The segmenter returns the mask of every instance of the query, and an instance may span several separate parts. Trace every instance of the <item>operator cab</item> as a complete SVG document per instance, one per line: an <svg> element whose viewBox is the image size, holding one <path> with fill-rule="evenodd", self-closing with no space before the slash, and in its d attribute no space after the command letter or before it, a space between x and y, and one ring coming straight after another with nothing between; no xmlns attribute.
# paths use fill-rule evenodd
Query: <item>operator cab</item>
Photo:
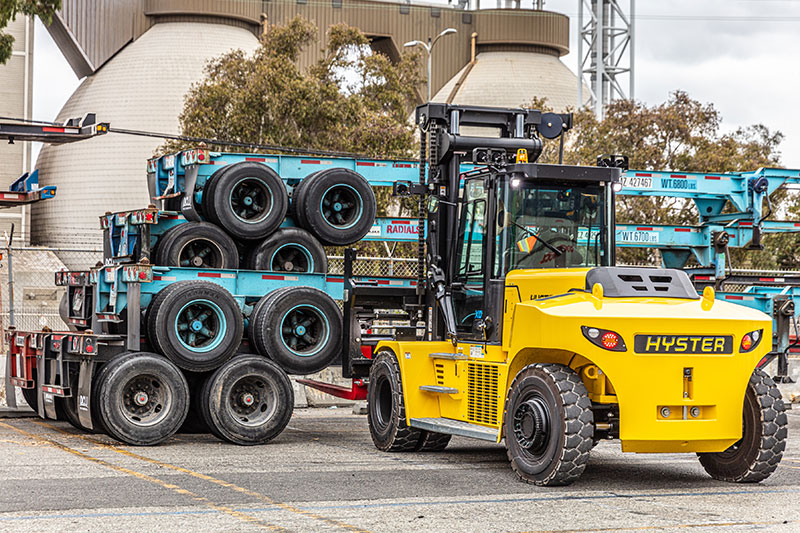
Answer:
<svg viewBox="0 0 800 533"><path fill-rule="evenodd" d="M465 177L461 194L459 223L455 249L455 268L452 289L456 331L461 340L499 341L498 332L504 298L506 274L517 269L588 268L614 265L614 184L618 179L619 169L557 165L515 164Z"/></svg>

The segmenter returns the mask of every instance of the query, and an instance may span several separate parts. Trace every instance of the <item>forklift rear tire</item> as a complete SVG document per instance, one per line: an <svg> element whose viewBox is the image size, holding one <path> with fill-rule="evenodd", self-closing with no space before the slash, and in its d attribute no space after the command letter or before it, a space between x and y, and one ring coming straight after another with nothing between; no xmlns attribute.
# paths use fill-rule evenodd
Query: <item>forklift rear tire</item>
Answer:
<svg viewBox="0 0 800 533"><path fill-rule="evenodd" d="M423 431L407 426L400 369L395 355L389 351L381 351L376 356L370 368L370 379L368 391L368 420L371 437L376 447L381 450L390 452L413 451L418 448Z"/></svg>
<svg viewBox="0 0 800 533"><path fill-rule="evenodd" d="M751 376L745 395L743 410L743 435L741 439L723 452L713 453L698 453L701 464L709 475L716 479L729 482L750 483L759 482L769 477L779 464L786 446L787 430L787 419L784 403L778 388L772 379L760 369L756 369Z"/></svg>
<svg viewBox="0 0 800 533"><path fill-rule="evenodd" d="M266 237L280 226L286 214L288 205L288 193L279 175L268 166L255 162L241 162L229 166L226 171L219 176L215 176L203 197L203 211L210 221L216 223L232 236L243 240L252 240Z"/></svg>
<svg viewBox="0 0 800 533"><path fill-rule="evenodd" d="M177 366L186 370L200 372L216 369L234 355L241 342L243 330L243 319L240 308L228 291L213 283L201 281L182 281L173 284L162 290L151 304L147 314L149 331L154 337L154 345Z"/></svg>
<svg viewBox="0 0 800 533"><path fill-rule="evenodd" d="M273 360L285 371L290 374L305 375L321 371L334 362L341 352L341 339L342 315L335 301L327 294L317 289L301 286L274 291L263 297L254 310L250 335L256 349L259 353Z"/></svg>
<svg viewBox="0 0 800 533"><path fill-rule="evenodd" d="M279 435L287 425L292 415L294 404L294 395L291 382L285 372L273 362L259 355L243 354L233 358L208 377L203 388L202 403L202 412L206 422L213 434L222 439L235 444L246 445L264 444Z"/></svg>
<svg viewBox="0 0 800 533"><path fill-rule="evenodd" d="M421 431L421 436L415 451L432 452L443 451L450 442L452 435L428 431Z"/></svg>
<svg viewBox="0 0 800 533"><path fill-rule="evenodd" d="M156 265L194 268L237 269L239 265L239 253L234 241L223 231L215 225L205 222L188 222L179 225L165 232L160 238L153 256Z"/></svg>
<svg viewBox="0 0 800 533"><path fill-rule="evenodd" d="M376 200L373 191L366 179L356 172L345 169L330 169L315 173L304 179L296 189L295 208L297 222L313 234L325 245L340 246L351 244L363 238L373 226L376 212Z"/></svg>
<svg viewBox="0 0 800 533"><path fill-rule="evenodd" d="M138 446L155 445L167 439L181 427L187 415L189 407L189 389L185 378L179 369L166 358L152 353L139 352L122 355L107 363L99 384L98 409L110 436L125 443Z"/></svg>
<svg viewBox="0 0 800 533"><path fill-rule="evenodd" d="M588 393L581 379L571 368L558 364L534 364L523 368L515 377L506 400L504 430L507 452L512 468L523 481L540 486L558 486L570 484L582 474L588 461L593 439L593 416Z"/></svg>
<svg viewBox="0 0 800 533"><path fill-rule="evenodd" d="M248 269L278 272L309 272L326 273L328 269L328 263L325 251L321 244L308 232L300 228L291 227L280 229L268 237L252 250L248 259Z"/></svg>

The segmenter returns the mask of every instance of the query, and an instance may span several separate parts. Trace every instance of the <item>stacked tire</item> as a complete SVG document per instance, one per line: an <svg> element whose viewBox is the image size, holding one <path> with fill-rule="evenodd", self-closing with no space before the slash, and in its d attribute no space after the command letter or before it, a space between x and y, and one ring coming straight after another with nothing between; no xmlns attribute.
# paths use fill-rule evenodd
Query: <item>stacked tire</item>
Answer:
<svg viewBox="0 0 800 533"><path fill-rule="evenodd" d="M313 173L302 180L293 189L290 201L287 189L279 175L268 166L259 162L245 161L222 167L206 180L201 199L195 206L206 222L187 222L168 230L159 239L152 258L157 265L223 269L243 268L282 272L327 272L327 259L323 246L344 246L362 239L373 225L376 209L375 196L368 182L355 171L334 168ZM295 226L281 227L288 215Z"/></svg>

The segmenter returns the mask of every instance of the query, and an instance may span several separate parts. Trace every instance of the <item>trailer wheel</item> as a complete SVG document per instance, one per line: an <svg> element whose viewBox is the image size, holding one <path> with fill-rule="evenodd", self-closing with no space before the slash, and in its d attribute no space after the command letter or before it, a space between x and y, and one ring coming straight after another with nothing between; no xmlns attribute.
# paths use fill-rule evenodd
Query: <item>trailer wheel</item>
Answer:
<svg viewBox="0 0 800 533"><path fill-rule="evenodd" d="M207 423L215 435L224 440L241 445L263 444L271 440L281 433L288 423L293 412L294 396L292 385L286 373L270 360L258 355L245 354L233 358L208 377L203 389L203 412Z"/></svg>
<svg viewBox="0 0 800 533"><path fill-rule="evenodd" d="M257 312L252 321L251 337L257 350L277 363L282 369L291 374L305 375L317 372L327 367L340 355L342 318L340 310L333 299L322 291L309 287L293 287L286 290L274 291L262 298L263 304L257 304Z"/></svg>
<svg viewBox="0 0 800 533"><path fill-rule="evenodd" d="M428 431L422 431L420 439L416 447L416 451L432 452L444 450L450 442L452 435Z"/></svg>
<svg viewBox="0 0 800 533"><path fill-rule="evenodd" d="M205 222L188 222L179 225L165 232L158 241L154 255L154 260L157 265L196 268L235 269L239 267L239 253L234 242L228 235L215 225Z"/></svg>
<svg viewBox="0 0 800 533"><path fill-rule="evenodd" d="M300 207L300 199L303 195L303 190L307 184L312 182L312 178L321 172L317 171L308 175L304 178L292 189L291 202L289 214L297 227L307 227L309 222L305 219Z"/></svg>
<svg viewBox="0 0 800 533"><path fill-rule="evenodd" d="M163 297L156 296L148 313L148 330L154 334L155 340L154 345L177 366L186 370L200 372L215 369L234 355L241 342L243 330L243 319L239 306L231 295L223 288L210 282L198 281L180 281L162 290Z"/></svg>
<svg viewBox="0 0 800 533"><path fill-rule="evenodd" d="M313 272L326 273L328 268L327 256L321 244L309 233L303 229L290 227L278 230L253 249L249 257L248 268L255 270L259 270L279 272Z"/></svg>
<svg viewBox="0 0 800 533"><path fill-rule="evenodd" d="M523 368L516 376L510 388L505 407L504 433L508 455L512 468L523 481L540 486L553 486L566 485L574 481L583 473L592 447L593 429L593 416L587 391L580 377L571 368L558 364L535 364Z"/></svg>
<svg viewBox="0 0 800 533"><path fill-rule="evenodd" d="M189 391L187 382L180 370L170 361L156 354L144 352L137 352L118 357L109 362L99 385L98 407L109 435L116 439L131 445L153 445L164 441L179 429L187 415L189 406Z"/></svg>
<svg viewBox="0 0 800 533"><path fill-rule="evenodd" d="M203 197L203 209L209 220L219 225L234 237L247 240L262 238L270 234L283 222L288 206L288 196L287 191L279 175L266 165L254 162L242 162L231 165L224 173L213 179Z"/></svg>
<svg viewBox="0 0 800 533"><path fill-rule="evenodd" d="M347 245L359 240L367 234L373 225L376 211L376 199L368 182L358 173L345 169L331 169L316 173L304 179L299 187L296 208L299 214L297 222L317 237L323 244L337 246Z"/></svg>
<svg viewBox="0 0 800 533"><path fill-rule="evenodd" d="M698 454L700 462L708 474L716 479L729 482L750 483L759 482L769 477L779 464L786 446L787 430L787 418L784 404L780 391L772 379L760 369L756 369L751 376L745 395L743 410L743 434L741 439L723 452Z"/></svg>
<svg viewBox="0 0 800 533"><path fill-rule="evenodd" d="M405 406L399 365L394 354L389 351L381 351L376 356L370 368L370 379L367 398L368 406L368 420L371 437L376 447L381 450L390 452L407 451L414 451L418 445L423 432L418 429L409 427L406 422Z"/></svg>

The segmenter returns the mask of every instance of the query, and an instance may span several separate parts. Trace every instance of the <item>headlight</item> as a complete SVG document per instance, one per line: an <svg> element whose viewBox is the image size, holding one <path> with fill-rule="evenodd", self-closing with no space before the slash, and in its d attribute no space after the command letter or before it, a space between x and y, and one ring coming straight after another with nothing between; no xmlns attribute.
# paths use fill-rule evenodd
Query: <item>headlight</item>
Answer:
<svg viewBox="0 0 800 533"><path fill-rule="evenodd" d="M759 329L746 334L741 338L739 353L745 353L750 352L756 348L760 343L763 336L763 329Z"/></svg>
<svg viewBox="0 0 800 533"><path fill-rule="evenodd" d="M614 331L591 327L585 326L581 326L583 335L591 342L597 346L610 351L626 351L627 349L624 341L620 335Z"/></svg>

